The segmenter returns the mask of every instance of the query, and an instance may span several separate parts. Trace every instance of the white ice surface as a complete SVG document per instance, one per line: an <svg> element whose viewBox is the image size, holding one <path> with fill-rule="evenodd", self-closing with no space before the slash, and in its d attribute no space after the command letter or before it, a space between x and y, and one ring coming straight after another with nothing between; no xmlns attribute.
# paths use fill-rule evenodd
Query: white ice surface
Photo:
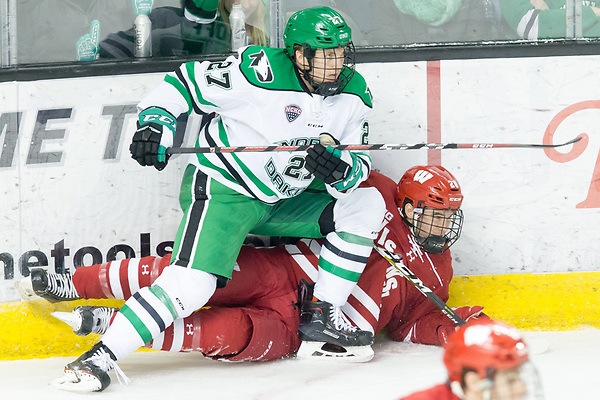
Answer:
<svg viewBox="0 0 600 400"><path fill-rule="evenodd" d="M102 393L78 394L57 390L48 383L60 376L63 366L74 358L57 358L34 360L0 362L0 399L23 399L64 400L85 398L162 400L187 399L286 400L295 399L302 400L315 399L338 400L365 399L391 400L444 381L445 371L442 362L442 349L438 347L392 342L378 337L374 346L375 356L371 362L360 364L338 364L289 360L261 363L224 363L208 360L197 354L175 354L160 352L137 352L118 363L133 383L126 387L119 384L115 375L111 371L112 385ZM600 330L591 329L563 332L526 332L525 336L532 350L532 360L540 373L547 400L584 399L600 399Z"/></svg>

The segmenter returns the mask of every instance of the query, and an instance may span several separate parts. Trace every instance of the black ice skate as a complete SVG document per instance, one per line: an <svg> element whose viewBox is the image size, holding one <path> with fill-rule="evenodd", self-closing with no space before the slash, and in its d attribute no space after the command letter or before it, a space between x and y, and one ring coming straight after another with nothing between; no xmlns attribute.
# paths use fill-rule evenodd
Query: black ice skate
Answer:
<svg viewBox="0 0 600 400"><path fill-rule="evenodd" d="M14 283L18 291L24 300L33 300L41 298L45 299L52 303L66 301L76 300L81 298L75 288L70 274L64 274L50 273L43 269L37 268L31 270L30 276Z"/></svg>
<svg viewBox="0 0 600 400"><path fill-rule="evenodd" d="M298 290L300 313L299 335L303 342L295 358L332 359L349 362L362 362L369 361L374 355L371 345L373 341L373 334L368 331L360 330L351 324L340 309L325 301L312 301L313 285L301 279Z"/></svg>
<svg viewBox="0 0 600 400"><path fill-rule="evenodd" d="M76 360L68 364L64 369L64 375L51 383L56 387L63 390L78 392L97 392L102 391L110 385L111 381L108 372L114 368L120 382L123 377L125 385L131 382L123 373L117 365L113 354L102 342L98 342L92 349L85 353Z"/></svg>
<svg viewBox="0 0 600 400"><path fill-rule="evenodd" d="M71 312L54 312L50 314L66 323L72 327L75 334L81 336L85 336L91 333L100 334L104 334L110 324L113 315L119 311L119 308L114 308L102 306L78 306Z"/></svg>

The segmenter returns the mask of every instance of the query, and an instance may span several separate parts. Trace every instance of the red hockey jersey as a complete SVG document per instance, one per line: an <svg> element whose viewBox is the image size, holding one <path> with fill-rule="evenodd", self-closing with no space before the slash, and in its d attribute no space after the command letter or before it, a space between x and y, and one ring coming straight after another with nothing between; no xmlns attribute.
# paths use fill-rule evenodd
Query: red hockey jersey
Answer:
<svg viewBox="0 0 600 400"><path fill-rule="evenodd" d="M445 344L447 335L455 329L455 324L403 276L396 268L374 251L369 258L367 265L347 303L341 310L361 329L377 333L385 327L387 336L393 340L429 344ZM395 202L396 185L394 181L374 171L363 185L376 187L384 197L387 206L386 223L374 243L401 256L404 264L444 301L449 299L449 284L453 276L452 259L449 250L441 254L428 254L416 243L407 224L402 220ZM292 255L294 268L298 280L304 278L313 283L317 276L318 255L320 250L320 240L303 240L294 245L287 245L286 250ZM482 307L465 307L456 310L458 314L465 318L481 311Z"/></svg>

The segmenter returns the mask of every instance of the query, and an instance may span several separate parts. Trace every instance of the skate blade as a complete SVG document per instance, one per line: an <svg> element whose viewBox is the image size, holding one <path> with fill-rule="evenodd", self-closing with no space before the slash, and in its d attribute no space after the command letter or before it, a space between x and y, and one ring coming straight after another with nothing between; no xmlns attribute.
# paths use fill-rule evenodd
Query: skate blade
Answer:
<svg viewBox="0 0 600 400"><path fill-rule="evenodd" d="M60 390L82 393L87 393L101 391L102 389L102 385L98 378L90 374L85 373L77 374L73 371L65 372L63 376L52 381L51 380L51 385Z"/></svg>
<svg viewBox="0 0 600 400"><path fill-rule="evenodd" d="M342 346L334 344L322 342L313 342L303 341L295 357L296 359L303 360L319 360L341 362L352 362L356 363L361 362L369 362L375 355L371 346Z"/></svg>
<svg viewBox="0 0 600 400"><path fill-rule="evenodd" d="M50 313L52 316L58 319L67 324L72 328L75 333L81 328L82 322L81 314L70 312L60 312L59 311Z"/></svg>
<svg viewBox="0 0 600 400"><path fill-rule="evenodd" d="M30 277L26 277L16 281L14 285L17 291L23 300L26 301L43 300L43 298L37 295L33 290Z"/></svg>

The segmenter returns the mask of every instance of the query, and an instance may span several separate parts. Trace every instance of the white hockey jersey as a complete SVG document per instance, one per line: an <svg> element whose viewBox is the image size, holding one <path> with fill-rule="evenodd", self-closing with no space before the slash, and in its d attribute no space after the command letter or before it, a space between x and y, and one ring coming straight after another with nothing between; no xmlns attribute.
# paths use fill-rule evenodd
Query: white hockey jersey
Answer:
<svg viewBox="0 0 600 400"><path fill-rule="evenodd" d="M208 61L185 63L176 71L167 75L164 81L138 105L140 110L154 106L164 108L176 117L184 112L202 114L217 113L198 135L197 147L212 147L288 145L294 146L318 143L319 134L327 132L344 144L368 144L368 119L372 106L372 99L364 78L357 72L341 94L327 97L310 93L306 90L284 50L257 46L250 46L239 50L238 57L230 56L225 61L215 62ZM274 203L281 199L297 196L312 182L313 176L304 168L306 152L259 152L255 153L217 153L199 154L191 161L206 174L236 191L268 203ZM369 176L371 161L368 152L355 152L361 161L363 180ZM327 185L328 190L335 198L343 195Z"/></svg>

